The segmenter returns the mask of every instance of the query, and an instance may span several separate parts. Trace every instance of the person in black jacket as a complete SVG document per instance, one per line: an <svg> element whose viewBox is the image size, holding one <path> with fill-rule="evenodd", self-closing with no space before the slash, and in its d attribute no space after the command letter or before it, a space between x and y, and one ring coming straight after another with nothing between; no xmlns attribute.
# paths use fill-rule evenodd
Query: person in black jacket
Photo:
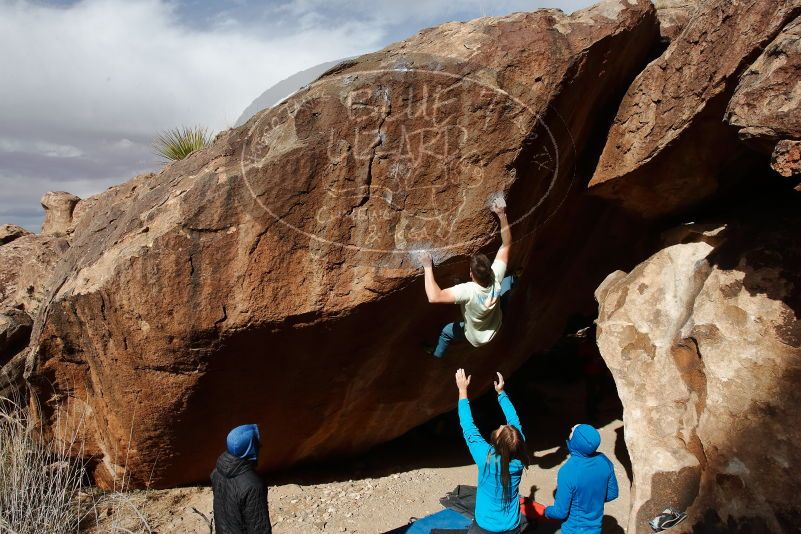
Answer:
<svg viewBox="0 0 801 534"><path fill-rule="evenodd" d="M272 534L269 512L266 487L255 471L260 444L260 437L257 425L249 424L236 427L227 435L227 451L221 454L211 475L213 494L213 507L216 532L223 534Z"/></svg>

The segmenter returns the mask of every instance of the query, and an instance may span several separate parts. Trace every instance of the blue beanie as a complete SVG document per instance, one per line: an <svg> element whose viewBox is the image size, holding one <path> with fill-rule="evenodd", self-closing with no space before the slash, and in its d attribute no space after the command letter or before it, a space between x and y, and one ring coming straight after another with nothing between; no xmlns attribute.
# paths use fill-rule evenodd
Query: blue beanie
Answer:
<svg viewBox="0 0 801 534"><path fill-rule="evenodd" d="M572 433L572 437L567 443L570 453L576 453L580 456L591 456L596 452L601 440L599 432L592 426L585 424L580 424L575 427Z"/></svg>
<svg viewBox="0 0 801 534"><path fill-rule="evenodd" d="M236 427L227 434L227 451L232 455L244 460L256 460L258 453L260 442L260 436L257 424L247 424Z"/></svg>

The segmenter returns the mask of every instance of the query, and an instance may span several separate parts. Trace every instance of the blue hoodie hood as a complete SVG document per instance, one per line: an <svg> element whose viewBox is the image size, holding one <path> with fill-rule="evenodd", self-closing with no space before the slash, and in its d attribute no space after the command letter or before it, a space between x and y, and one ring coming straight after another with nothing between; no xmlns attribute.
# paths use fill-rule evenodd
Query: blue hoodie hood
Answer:
<svg viewBox="0 0 801 534"><path fill-rule="evenodd" d="M554 505L545 509L544 516L563 522L561 529L565 534L601 533L604 513L604 503L618 498L618 488L612 463L603 453L597 451L601 441L599 432L590 425L582 424L575 427L567 444L571 456L559 470L557 477L557 489Z"/></svg>
<svg viewBox="0 0 801 534"><path fill-rule="evenodd" d="M572 437L567 443L568 450L573 454L577 456L588 457L593 456L596 452L600 444L601 440L599 432L592 426L585 424L580 424L573 429Z"/></svg>
<svg viewBox="0 0 801 534"><path fill-rule="evenodd" d="M227 451L232 455L238 458L246 460L257 460L260 443L260 436L257 424L245 424L237 427L230 431L227 437Z"/></svg>

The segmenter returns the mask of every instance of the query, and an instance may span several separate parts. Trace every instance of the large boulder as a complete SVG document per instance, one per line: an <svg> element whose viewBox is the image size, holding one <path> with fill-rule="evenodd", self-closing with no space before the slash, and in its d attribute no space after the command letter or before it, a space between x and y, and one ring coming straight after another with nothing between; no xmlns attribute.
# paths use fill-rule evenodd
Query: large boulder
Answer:
<svg viewBox="0 0 801 534"><path fill-rule="evenodd" d="M764 162L743 149L737 136L737 129L723 123L726 107L742 73L758 55L799 12L801 0L747 0L734 2L730 0L708 0L701 3L684 29L672 42L665 52L642 72L626 93L609 132L606 144L590 184L590 190L601 197L611 199L641 216L653 218L690 209L709 198L730 182L738 183L751 175L750 171Z"/></svg>
<svg viewBox="0 0 801 534"><path fill-rule="evenodd" d="M55 264L70 246L65 238L27 234L0 247L0 306L16 308L20 309L34 317L48 287L48 280L54 269Z"/></svg>
<svg viewBox="0 0 801 534"><path fill-rule="evenodd" d="M41 230L42 235L64 236L68 231L72 223L73 211L81 198L66 192L48 192L41 198L41 204L45 211L45 218Z"/></svg>
<svg viewBox="0 0 801 534"><path fill-rule="evenodd" d="M671 41L678 36L687 24L703 0L654 0L658 18L660 23L660 33L664 40Z"/></svg>
<svg viewBox="0 0 801 534"><path fill-rule="evenodd" d="M739 136L757 148L771 154L771 166L781 175L787 177L801 174L801 15L784 28L743 75L727 110L727 122L739 128Z"/></svg>
<svg viewBox="0 0 801 534"><path fill-rule="evenodd" d="M723 225L687 225L676 230L665 247L628 273L618 271L609 276L596 292L599 305L597 339L602 355L613 374L623 406L626 443L633 466L632 507L628 533L651 533L646 521L671 506L688 512L688 520L670 532L795 532L801 515L801 480L793 474L792 463L801 453L801 313L801 223L797 204L786 209L772 205L775 213L749 218L740 215Z"/></svg>
<svg viewBox="0 0 801 534"><path fill-rule="evenodd" d="M25 311L15 308L0 309L0 367L2 367L10 357L17 353L24 346L28 343L33 323L31 317Z"/></svg>
<svg viewBox="0 0 801 534"><path fill-rule="evenodd" d="M0 226L0 245L3 245L25 235L28 235L32 232L29 232L23 228L17 225L9 224L4 225Z"/></svg>
<svg viewBox="0 0 801 534"><path fill-rule="evenodd" d="M0 404L5 399L11 399L18 403L24 399L25 387L23 378L25 358L23 350L29 342L33 321L29 314L19 308L5 307L0 309Z"/></svg>
<svg viewBox="0 0 801 534"><path fill-rule="evenodd" d="M107 486L124 473L132 487L169 485L206 480L229 428L247 421L261 424L265 439L261 469L282 468L301 461L357 452L397 436L453 406L453 361L471 368L478 389L488 387L494 370L509 371L559 338L569 313L591 302L592 290L611 266L599 250L630 251L637 245L610 237L637 226L585 197L574 167L590 136L603 126L599 109L609 109L647 60L659 34L654 8L648 0L611 0L569 16L552 9L445 25L341 65L281 104L256 115L242 127L221 134L212 146L162 170L101 194L75 228L71 248L56 271L43 309L36 318L27 372L46 429L82 432L83 453L94 461L97 482ZM441 362L423 354L420 348L457 309L427 305L420 271L409 252L422 247L434 251L442 284L466 275L468 254L497 247L496 224L486 204L498 192L507 196L516 241L512 268L524 270L499 338L481 350L457 348Z"/></svg>
<svg viewBox="0 0 801 534"><path fill-rule="evenodd" d="M129 198L139 185L146 182L155 176L151 171L137 176L125 183L111 186L107 188L104 192L78 200L73 209L70 223L66 230L66 232L70 237L84 218L90 218L100 209L113 198L113 202L121 202L124 198Z"/></svg>
<svg viewBox="0 0 801 534"><path fill-rule="evenodd" d="M739 128L739 135L746 139L756 138L765 142L770 150L781 139L792 139L801 140L801 15L786 26L749 67L741 77L734 94L728 106L726 119L730 124Z"/></svg>
<svg viewBox="0 0 801 534"><path fill-rule="evenodd" d="M20 394L20 390L24 388L23 374L24 368L24 356L23 349L27 346L31 331L30 321L37 313L56 263L68 248L66 239L49 236L42 236L26 233L12 241L0 246L0 397L8 397Z"/></svg>
<svg viewBox="0 0 801 534"><path fill-rule="evenodd" d="M771 165L774 170L782 176L789 177L801 175L801 141L789 140L780 140L775 147L771 159Z"/></svg>

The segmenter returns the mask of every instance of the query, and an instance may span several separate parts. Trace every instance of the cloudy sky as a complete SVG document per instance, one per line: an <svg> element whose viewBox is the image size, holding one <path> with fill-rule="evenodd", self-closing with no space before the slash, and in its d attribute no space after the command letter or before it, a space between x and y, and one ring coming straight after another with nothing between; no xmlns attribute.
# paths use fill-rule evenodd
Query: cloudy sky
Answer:
<svg viewBox="0 0 801 534"><path fill-rule="evenodd" d="M215 132L232 126L242 111L267 88L298 71L328 61L372 51L429 26L444 22L555 6L567 12L591 4L591 0L204 0L0 0L0 224L15 223L37 232L43 216L38 200L48 190L65 190L84 197L160 165L151 147L153 137L161 130L182 125L204 125Z"/></svg>

